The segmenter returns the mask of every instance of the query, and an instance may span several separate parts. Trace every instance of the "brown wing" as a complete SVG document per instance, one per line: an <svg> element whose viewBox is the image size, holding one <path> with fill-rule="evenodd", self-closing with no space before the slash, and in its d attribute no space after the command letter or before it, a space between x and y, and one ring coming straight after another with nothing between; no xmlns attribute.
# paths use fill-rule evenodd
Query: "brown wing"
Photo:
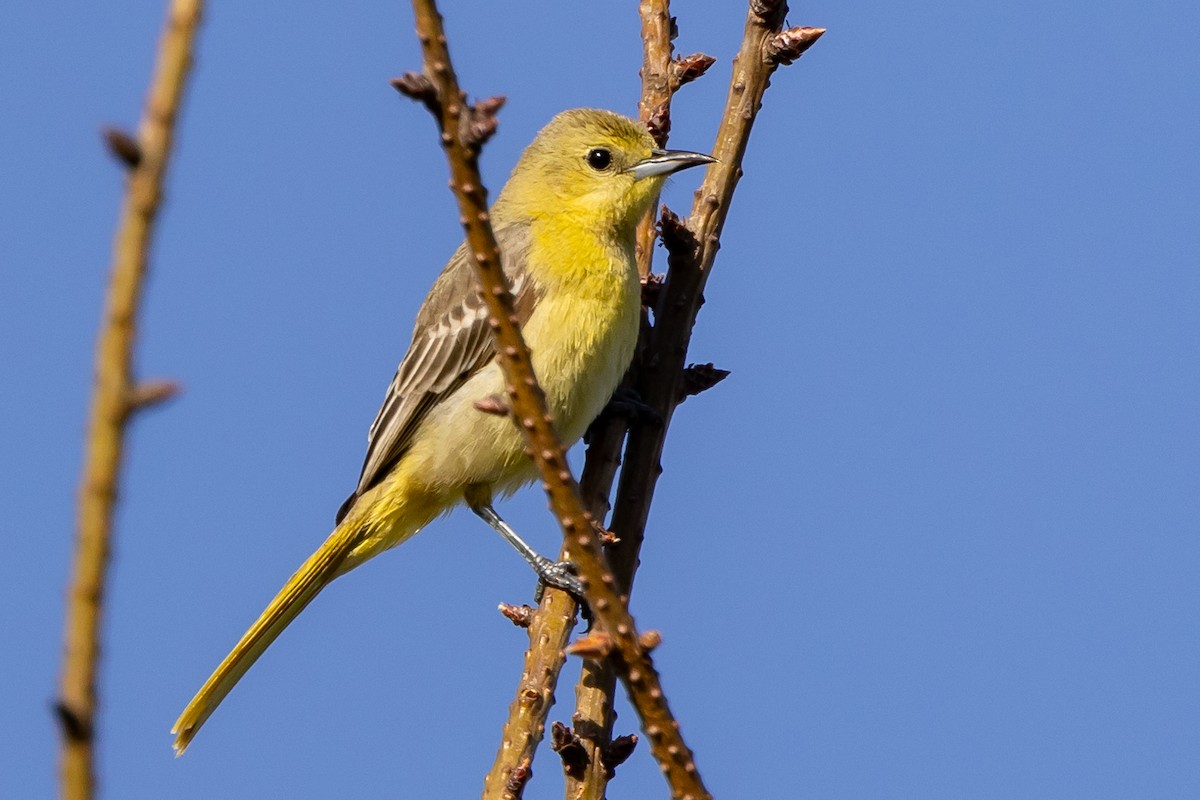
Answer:
<svg viewBox="0 0 1200 800"><path fill-rule="evenodd" d="M359 496L379 482L410 447L413 434L429 410L494 358L492 337L487 325L488 312L465 244L456 251L426 297L415 322L412 341L389 386L382 405L368 433L368 448L357 488L337 512L338 523ZM501 249L501 261L515 296L518 319L523 323L528 319L536 299L536 289L523 268L527 258L530 238L527 225L513 224L496 227L495 234Z"/></svg>

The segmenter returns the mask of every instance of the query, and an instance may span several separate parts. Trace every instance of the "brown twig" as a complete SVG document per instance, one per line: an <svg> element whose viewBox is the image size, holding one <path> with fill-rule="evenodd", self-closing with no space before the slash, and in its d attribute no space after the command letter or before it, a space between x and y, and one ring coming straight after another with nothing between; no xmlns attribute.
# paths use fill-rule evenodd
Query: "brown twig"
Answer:
<svg viewBox="0 0 1200 800"><path fill-rule="evenodd" d="M553 511L563 530L565 556L577 566L587 601L597 623L614 639L614 655L632 702L651 741L651 751L663 769L676 797L708 797L667 703L654 668L640 645L637 630L617 591L600 546L592 516L584 510L578 489L558 440L515 315L512 296L500 264L499 251L491 230L486 194L478 173L476 132L494 127L494 104L483 103L468 107L453 70L440 17L434 0L413 0L417 31L422 48L426 76L437 90L441 139L451 165L451 182L488 308L499 361L506 379L509 403L541 476Z"/></svg>
<svg viewBox="0 0 1200 800"><path fill-rule="evenodd" d="M645 55L641 73L643 88L638 114L660 146L665 144L669 125L669 100L679 86L700 76L714 60L701 54L672 61L672 41L676 30L666 0L645 0L639 6ZM535 617L541 635L531 635L531 649L527 656L520 691L505 726L503 744L489 776L488 785L496 785L506 769L524 755L531 755L546 721L531 714L516 715L522 695L551 695L553 683L532 684L529 661L545 664L543 676L556 681L562 665L562 645L570 631L563 627L569 619L572 625L575 618L556 606L562 595L547 595ZM577 685L576 731L587 754L587 766L583 775L566 771L566 797L603 796L605 783L612 770L603 767L603 753L611 739L613 719L611 700L616 675L608 659L585 658L582 675ZM615 417L593 425L581 480L581 489L586 507L594 517L602 520L609 510L609 498L620 461L620 451L629 421ZM638 268L646 286L658 286L657 278L649 273L655 235L652 211L640 222L637 237ZM643 309L642 335L638 339L644 343L649 330L648 317ZM511 746L520 740L530 749L518 750ZM637 372L636 358L629 375ZM548 704L541 712L548 713Z"/></svg>
<svg viewBox="0 0 1200 800"><path fill-rule="evenodd" d="M655 325L639 346L642 356L631 379L644 400L663 417L653 425L635 425L626 449L625 464L612 520L609 524L622 541L609 550L610 563L622 592L628 597L638 564L645 525L658 474L662 448L674 407L687 396L710 387L728 374L709 365L683 369L686 351L725 216L740 169L741 158L771 73L780 63L791 63L823 33L822 29L800 28L780 32L787 6L782 2L752 2L740 51L737 58L714 154L721 161L709 167L688 225L664 208L662 219L663 240L670 253L697 253L686 260L673 258L667 281L648 298L656 307ZM595 761L597 749L603 754L612 734L614 676L607 662L587 661L577 688L576 726L594 735L583 737L592 758L583 777L568 787L567 797L583 800L604 798L611 771ZM669 58L672 27L661 23L670 16L664 2L654 3L643 0L639 8L643 15L644 67L641 109L669 119L670 91L699 76L712 62L704 56L691 56L673 61L665 99L663 79L647 67ZM583 477L588 478L594 450L606 441L593 439ZM601 451L602 464L617 463L618 457Z"/></svg>
<svg viewBox="0 0 1200 800"><path fill-rule="evenodd" d="M675 80L672 59L675 26L669 10L669 0L640 0L638 7L643 45L643 64L641 70L641 96L638 104L639 120L646 124L660 147L665 146L670 130L670 104L673 93L680 84ZM654 212L651 208L639 223L637 231L637 257L639 272L645 279L650 273L655 238Z"/></svg>
<svg viewBox="0 0 1200 800"><path fill-rule="evenodd" d="M669 267L655 315L655 323L637 385L642 400L663 417L657 425L634 424L631 429L610 527L621 537L622 543L610 551L610 561L617 576L633 575L660 466L662 448L674 410L682 395L687 349L705 285L719 245L719 238L736 184L742 173L741 164L753 123L772 74L783 59L778 58L776 37L780 34L787 7L783 0L751 0L743 40L734 64L727 101L712 154L719 160L708 167L686 226L663 214L664 243L668 245ZM806 49L825 32L819 28L794 28L792 37Z"/></svg>
<svg viewBox="0 0 1200 800"><path fill-rule="evenodd" d="M700 76L715 60L701 53L672 61L673 43L678 28L670 15L669 0L640 0L638 7L643 45L639 118L649 129L660 147L666 145L670 129L670 106L674 93L684 84ZM606 659L589 658L584 661L580 677L576 684L576 707L573 718L589 760L581 774L567 774L565 796L570 800L602 800L613 771L604 764L604 754L611 746L615 716L613 701L616 677L613 665ZM590 508L607 510L617 468L621 464L620 451L629 427L629 420L618 418L607 421L589 443L583 473L583 488ZM643 303L650 303L657 299L657 289L662 287L651 269L656 232L652 208L638 224L636 246L639 272L644 280ZM651 328L645 307L637 357L625 380L626 387L635 385ZM632 574L617 577L626 604L632 583Z"/></svg>
<svg viewBox="0 0 1200 800"><path fill-rule="evenodd" d="M106 142L129 170L127 191L114 246L113 263L103 323L97 346L94 385L79 498L75 556L68 595L63 668L56 711L64 735L60 769L62 797L83 800L95 793L94 755L97 661L113 512L117 493L125 430L132 413L173 396L178 388L167 382L137 384L132 377L132 360L138 311L150 245L172 143L175 122L192 61L195 36L202 12L202 0L173 0L137 140L110 128L105 134Z"/></svg>

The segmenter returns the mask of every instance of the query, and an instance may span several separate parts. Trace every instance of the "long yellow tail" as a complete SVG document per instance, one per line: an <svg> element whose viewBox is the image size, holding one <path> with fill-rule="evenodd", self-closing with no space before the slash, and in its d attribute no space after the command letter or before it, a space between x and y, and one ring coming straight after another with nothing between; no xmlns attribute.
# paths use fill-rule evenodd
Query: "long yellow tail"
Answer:
<svg viewBox="0 0 1200 800"><path fill-rule="evenodd" d="M320 591L341 572L347 557L361 539L360 524L340 525L287 582L233 649L207 680L179 717L171 731L177 738L173 744L177 756L183 753L201 726L234 686L265 650Z"/></svg>

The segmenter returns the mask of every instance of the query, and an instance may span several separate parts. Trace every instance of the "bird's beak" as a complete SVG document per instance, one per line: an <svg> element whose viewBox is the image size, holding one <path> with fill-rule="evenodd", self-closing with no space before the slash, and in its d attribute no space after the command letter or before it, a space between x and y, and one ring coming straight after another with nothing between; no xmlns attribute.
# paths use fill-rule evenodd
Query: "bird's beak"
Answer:
<svg viewBox="0 0 1200 800"><path fill-rule="evenodd" d="M716 159L708 155L690 151L678 150L664 150L656 149L651 151L651 155L628 168L624 171L632 174L636 180L652 177L669 175L689 167L716 162Z"/></svg>

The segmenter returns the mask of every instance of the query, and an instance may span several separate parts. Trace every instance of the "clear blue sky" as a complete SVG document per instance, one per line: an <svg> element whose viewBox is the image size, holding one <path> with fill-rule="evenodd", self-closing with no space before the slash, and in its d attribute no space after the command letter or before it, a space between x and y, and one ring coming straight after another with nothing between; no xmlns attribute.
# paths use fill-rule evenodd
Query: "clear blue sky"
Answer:
<svg viewBox="0 0 1200 800"><path fill-rule="evenodd" d="M633 607L640 624L665 635L655 659L707 783L722 798L1180 798L1200 796L1200 376L1198 8L1192 4L1055 3L800 4L789 21L831 29L807 57L776 76L755 132L691 354L733 371L726 383L681 407L672 430ZM472 797L480 790L520 668L525 637L496 614L495 604L529 599L529 570L480 522L460 512L330 587L251 671L180 761L172 758L168 728L188 698L287 576L322 539L358 473L368 428L426 289L461 236L429 116L391 90L386 79L420 65L407 4L214 3L206 22L146 294L140 373L182 382L181 399L138 420L128 455L105 634L99 761L105 798ZM92 352L122 180L95 135L101 123L136 123L162 18L161 2L5 5L0 13L0 315L4 577L0 585L0 797L39 798L54 794L57 734L51 719ZM634 111L640 50L633 4L459 4L445 7L464 86L510 98L483 167L497 190L524 144L559 109L587 105ZM673 145L709 149L744 14L742 3L678 2L680 52L708 51L719 63L677 99ZM553 551L558 535L535 489L501 509L532 540ZM666 797L649 752L640 748L610 790L611 797ZM542 750L528 800L561 797L556 757ZM683 210L699 176L683 173L665 199ZM565 678L552 719L569 718L573 677Z"/></svg>

